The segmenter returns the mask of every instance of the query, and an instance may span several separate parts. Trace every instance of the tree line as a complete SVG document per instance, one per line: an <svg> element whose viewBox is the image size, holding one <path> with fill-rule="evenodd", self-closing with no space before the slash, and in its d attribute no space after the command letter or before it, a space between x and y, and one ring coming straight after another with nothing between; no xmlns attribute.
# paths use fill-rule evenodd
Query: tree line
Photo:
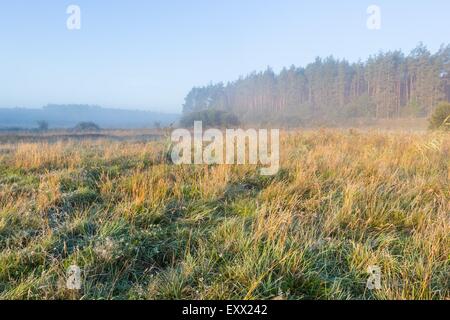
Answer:
<svg viewBox="0 0 450 320"><path fill-rule="evenodd" d="M330 56L324 59L319 58L305 67L292 66L276 73L269 67L264 72L254 72L235 81L226 84L222 83L193 88L186 97L183 109L184 114L210 109L223 110L238 115L242 122L269 122L298 123L317 120L335 120L353 118L377 118L426 117L430 115L437 104L441 101L450 101L450 45L443 46L433 55L423 44L419 45L407 55L399 51L381 52L370 57L366 60L353 63Z"/></svg>

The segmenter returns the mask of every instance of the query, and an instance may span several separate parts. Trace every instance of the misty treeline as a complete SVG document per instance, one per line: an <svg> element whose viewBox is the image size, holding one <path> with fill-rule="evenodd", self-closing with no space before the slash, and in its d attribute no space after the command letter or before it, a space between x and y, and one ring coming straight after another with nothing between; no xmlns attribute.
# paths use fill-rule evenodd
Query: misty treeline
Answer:
<svg viewBox="0 0 450 320"><path fill-rule="evenodd" d="M265 123L275 122L297 124L302 124L308 121L327 120L337 121L352 118L375 118L428 117L439 101L450 100L450 45L443 46L433 55L423 44L419 44L410 54L406 55L400 51L381 52L371 57L365 62L350 63L345 60L338 60L331 56L325 59L318 58L312 63L303 68L293 66L284 69L278 74L274 73L270 67L261 73L254 72L226 85L222 83L193 88L186 97L183 112L187 114L207 109L224 110L238 115L241 121Z"/></svg>
<svg viewBox="0 0 450 320"><path fill-rule="evenodd" d="M0 129L17 129L32 128L38 126L39 129L44 130L49 128L72 128L81 123L88 123L92 122L103 128L146 128L155 127L156 122L160 126L167 126L179 119L179 116L175 114L168 114L146 111L121 109L103 108L99 106L83 105L59 105L51 104L39 109L17 108L0 108Z"/></svg>

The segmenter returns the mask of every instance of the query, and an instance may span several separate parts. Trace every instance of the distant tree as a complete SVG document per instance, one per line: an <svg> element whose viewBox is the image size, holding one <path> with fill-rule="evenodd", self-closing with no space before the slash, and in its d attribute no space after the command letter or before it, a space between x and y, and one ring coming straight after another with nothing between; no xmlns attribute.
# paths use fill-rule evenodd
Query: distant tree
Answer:
<svg viewBox="0 0 450 320"><path fill-rule="evenodd" d="M40 131L47 131L49 129L49 125L47 121L41 120L39 121L37 121L38 129Z"/></svg>
<svg viewBox="0 0 450 320"><path fill-rule="evenodd" d="M75 131L98 131L102 129L96 124L92 122L79 122L74 128Z"/></svg>
<svg viewBox="0 0 450 320"><path fill-rule="evenodd" d="M430 129L443 129L450 130L450 103L446 102L441 102L435 109L429 121L430 123Z"/></svg>
<svg viewBox="0 0 450 320"><path fill-rule="evenodd" d="M155 129L160 130L161 128L161 122L157 121L155 121L153 125Z"/></svg>

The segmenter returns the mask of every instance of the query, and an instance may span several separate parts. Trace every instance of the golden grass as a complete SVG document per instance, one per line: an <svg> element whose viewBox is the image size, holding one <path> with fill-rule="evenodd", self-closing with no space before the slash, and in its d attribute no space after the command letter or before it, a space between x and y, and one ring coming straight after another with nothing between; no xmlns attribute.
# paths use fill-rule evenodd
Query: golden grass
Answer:
<svg viewBox="0 0 450 320"><path fill-rule="evenodd" d="M51 143L11 143L0 145L0 298L13 299L105 298L144 299L172 298L222 299L450 299L450 271L450 135L446 133L389 133L377 131L333 130L283 132L281 139L281 171L274 177L261 177L254 166L174 166L165 160L166 147L163 142L74 141ZM75 294L65 289L65 270L74 263L83 269L83 289ZM366 290L367 267L377 265L382 269L382 290Z"/></svg>

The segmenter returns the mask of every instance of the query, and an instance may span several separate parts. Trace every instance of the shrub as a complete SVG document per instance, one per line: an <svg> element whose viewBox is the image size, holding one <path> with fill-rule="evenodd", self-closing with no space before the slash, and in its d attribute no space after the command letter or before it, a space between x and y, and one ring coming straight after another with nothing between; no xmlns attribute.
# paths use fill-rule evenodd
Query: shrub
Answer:
<svg viewBox="0 0 450 320"><path fill-rule="evenodd" d="M76 131L99 131L100 129L100 127L96 124L92 122L81 122L77 124L74 129Z"/></svg>
<svg viewBox="0 0 450 320"><path fill-rule="evenodd" d="M42 121L37 121L38 129L40 131L47 131L49 129L49 125L47 121L41 120Z"/></svg>
<svg viewBox="0 0 450 320"><path fill-rule="evenodd" d="M363 95L356 98L351 101L345 108L345 118L370 118L375 117L376 113L376 105L372 98L367 95ZM334 115L336 119L340 115Z"/></svg>
<svg viewBox="0 0 450 320"><path fill-rule="evenodd" d="M448 102L441 102L436 108L433 113L429 121L430 123L430 129L443 129L450 130L450 103Z"/></svg>
<svg viewBox="0 0 450 320"><path fill-rule="evenodd" d="M225 111L219 110L210 109L206 110L185 114L180 121L180 124L185 127L192 127L195 121L202 121L204 127L232 127L237 126L240 124L239 120L237 116L231 113Z"/></svg>

